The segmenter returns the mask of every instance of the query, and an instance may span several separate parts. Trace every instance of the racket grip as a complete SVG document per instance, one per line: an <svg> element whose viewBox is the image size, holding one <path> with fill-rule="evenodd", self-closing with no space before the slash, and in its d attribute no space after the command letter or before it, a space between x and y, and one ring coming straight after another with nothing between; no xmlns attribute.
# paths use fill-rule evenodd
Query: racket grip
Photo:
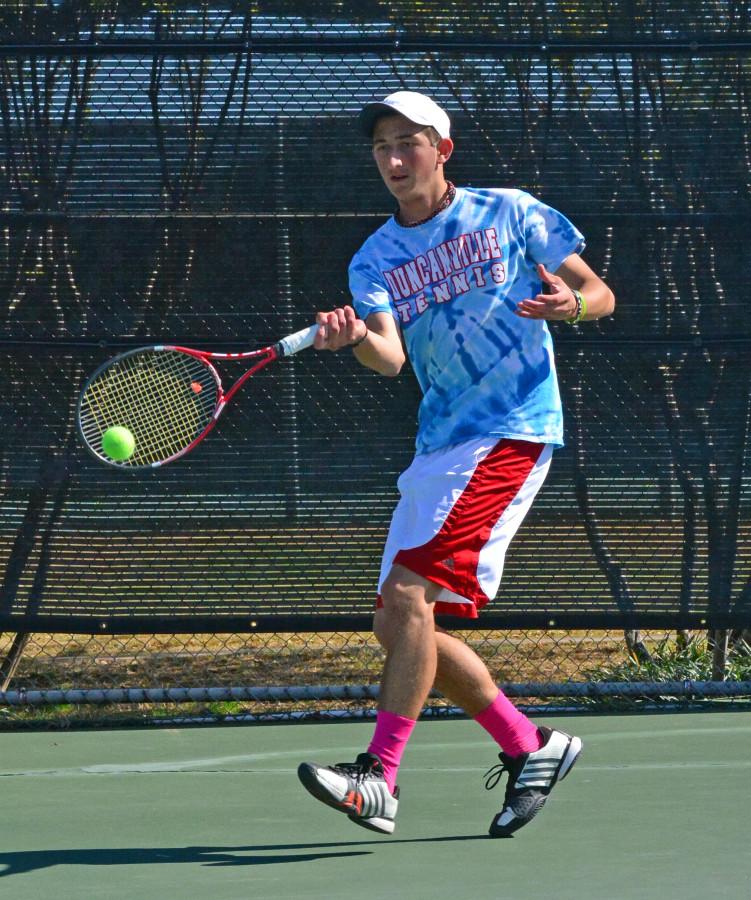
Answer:
<svg viewBox="0 0 751 900"><path fill-rule="evenodd" d="M284 357L292 355L302 350L312 346L316 334L320 326L318 325L313 325L285 337L280 340L277 345L277 349L279 357Z"/></svg>

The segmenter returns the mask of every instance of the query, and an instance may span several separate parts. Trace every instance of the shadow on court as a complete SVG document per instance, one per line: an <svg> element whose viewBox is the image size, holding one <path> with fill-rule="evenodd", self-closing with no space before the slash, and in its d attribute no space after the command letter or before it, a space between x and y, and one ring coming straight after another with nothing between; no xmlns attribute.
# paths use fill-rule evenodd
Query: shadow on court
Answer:
<svg viewBox="0 0 751 900"><path fill-rule="evenodd" d="M59 866L106 866L196 863L212 867L245 866L307 862L316 860L370 855L370 850L343 850L339 852L298 853L284 851L319 850L336 847L353 848L379 845L453 842L487 839L487 835L466 835L408 839L315 843L274 844L225 847L202 846L154 848L133 847L127 848L94 848L86 849L0 852L0 878ZM251 855L263 852L262 856Z"/></svg>

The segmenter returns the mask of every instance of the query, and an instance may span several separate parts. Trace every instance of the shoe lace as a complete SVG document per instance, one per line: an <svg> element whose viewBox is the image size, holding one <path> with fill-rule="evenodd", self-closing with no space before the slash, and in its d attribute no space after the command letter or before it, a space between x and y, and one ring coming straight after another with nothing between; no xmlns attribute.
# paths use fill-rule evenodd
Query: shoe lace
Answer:
<svg viewBox="0 0 751 900"><path fill-rule="evenodd" d="M504 773L508 773L510 778L512 777L513 759L502 753L499 756L501 762L490 768L484 775L485 781L485 786L486 790L492 790L498 785Z"/></svg>
<svg viewBox="0 0 751 900"><path fill-rule="evenodd" d="M354 778L358 784L362 782L374 774L373 769L379 762L373 758L359 758L353 763L337 763L332 768L336 771L338 771L347 776Z"/></svg>

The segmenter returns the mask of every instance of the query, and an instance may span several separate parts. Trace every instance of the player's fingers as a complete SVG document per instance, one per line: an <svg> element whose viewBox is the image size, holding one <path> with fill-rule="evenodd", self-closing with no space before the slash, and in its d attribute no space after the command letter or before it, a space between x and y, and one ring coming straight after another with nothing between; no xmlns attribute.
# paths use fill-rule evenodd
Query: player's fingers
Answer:
<svg viewBox="0 0 751 900"><path fill-rule="evenodd" d="M516 311L525 313L527 315L531 314L533 315L542 314L544 307L544 305L531 300L525 300L517 305Z"/></svg>
<svg viewBox="0 0 751 900"><path fill-rule="evenodd" d="M351 342L349 319L349 314L346 307L333 310L330 326L330 332L328 348L335 351L340 349ZM350 309L353 316L355 312Z"/></svg>
<svg viewBox="0 0 751 900"><path fill-rule="evenodd" d="M539 263L537 267L538 274L541 279L547 283L552 283L551 279L555 276L552 276L547 270L543 264Z"/></svg>
<svg viewBox="0 0 751 900"><path fill-rule="evenodd" d="M335 342L345 324L343 310L337 309L332 312L329 324L329 331L330 339Z"/></svg>
<svg viewBox="0 0 751 900"><path fill-rule="evenodd" d="M353 342L359 330L358 325L359 321L353 308L348 306L325 312L317 313L316 320L319 325L319 329L315 336L314 347L320 350L325 349L335 351Z"/></svg>
<svg viewBox="0 0 751 900"><path fill-rule="evenodd" d="M568 290L568 287L562 278L547 271L543 264L538 264L537 268L539 276L544 283L549 286L550 290L547 295L548 296L557 292L564 292Z"/></svg>
<svg viewBox="0 0 751 900"><path fill-rule="evenodd" d="M528 302L537 306L543 311L543 314L550 318L566 318L569 313L571 297L571 291L564 285L562 290L556 290L550 294L538 294Z"/></svg>
<svg viewBox="0 0 751 900"><path fill-rule="evenodd" d="M566 319L570 315L564 297L559 298L555 295L541 295L534 298L524 300L519 303L516 310L517 314L524 318L555 320Z"/></svg>
<svg viewBox="0 0 751 900"><path fill-rule="evenodd" d="M328 313L322 311L316 312L316 321L319 327L314 338L314 347L319 350L324 348L327 336L327 321Z"/></svg>
<svg viewBox="0 0 751 900"><path fill-rule="evenodd" d="M334 338L338 332L338 318L336 311L318 312L316 318L319 328L314 340L314 347L317 349L336 349L331 347L332 338Z"/></svg>
<svg viewBox="0 0 751 900"><path fill-rule="evenodd" d="M521 306L531 311L539 312L544 314L545 311L554 311L557 309L557 305L553 302L551 302L551 295L536 295L534 298L528 299L522 302Z"/></svg>
<svg viewBox="0 0 751 900"><path fill-rule="evenodd" d="M538 274L545 283L552 285L557 285L563 283L560 277L548 271L543 264L538 264L537 268Z"/></svg>
<svg viewBox="0 0 751 900"><path fill-rule="evenodd" d="M349 306L344 307L346 329L347 343L353 343L359 334L358 318L353 308Z"/></svg>

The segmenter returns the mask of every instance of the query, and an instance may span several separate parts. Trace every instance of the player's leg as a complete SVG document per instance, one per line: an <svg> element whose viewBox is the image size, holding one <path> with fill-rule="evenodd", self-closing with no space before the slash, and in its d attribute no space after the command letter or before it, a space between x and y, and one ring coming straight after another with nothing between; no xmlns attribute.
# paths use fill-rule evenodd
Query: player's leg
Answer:
<svg viewBox="0 0 751 900"><path fill-rule="evenodd" d="M542 746L542 738L536 725L511 703L495 683L486 666L473 650L462 641L442 630L437 628L438 665L435 686L443 695L462 708L486 730L506 754L513 756L536 751Z"/></svg>
<svg viewBox="0 0 751 900"><path fill-rule="evenodd" d="M346 813L353 822L376 831L393 833L398 805L397 773L403 752L435 679L437 659L436 638L431 597L436 586L400 566L395 566L381 588L382 606L376 612L374 630L386 650L375 732L366 752L359 755L354 763L341 763L334 766L303 762L298 769L299 777L310 793L323 802Z"/></svg>
<svg viewBox="0 0 751 900"><path fill-rule="evenodd" d="M438 657L435 686L439 692L456 706L464 710L470 717L474 717L493 703L499 690L485 664L482 660L467 644L436 626L436 641Z"/></svg>
<svg viewBox="0 0 751 900"><path fill-rule="evenodd" d="M307 789L319 800L346 813L359 825L392 833L399 794L395 779L402 753L434 680L437 657L433 613L434 584L407 568L393 565L399 549L424 542L441 524L432 525L443 493L421 489L426 479L444 490L441 477L443 453L428 457L417 457L399 479L401 498L394 512L383 556L374 629L387 652L383 674L375 731L367 752L361 754L354 763L325 766L314 763L303 763L298 770L299 777Z"/></svg>
<svg viewBox="0 0 751 900"><path fill-rule="evenodd" d="M525 825L542 809L552 788L569 773L579 755L582 744L579 738L545 726L536 727L496 686L484 663L470 647L448 633L438 630L436 637L438 652L436 687L443 695L462 708L491 735L501 749L499 756L501 763L487 773L486 788L494 788L503 773L509 774L502 810L492 819L489 832L492 837L508 837Z"/></svg>
<svg viewBox="0 0 751 900"><path fill-rule="evenodd" d="M500 584L506 551L547 475L553 448L514 441L501 441L488 452L484 450L464 489L454 501L442 527L427 544L397 555L397 560L428 575L433 570L444 589L436 594L436 612L450 613L457 609L457 599L470 600L472 605L462 610L472 616L496 594ZM499 691L481 659L467 646L453 636L439 631L436 638L438 657L435 682L439 690L469 713L494 739L501 749L500 762L486 786L494 787L503 771L509 775L503 807L491 823L490 834L495 837L508 836L529 822L542 807L554 785L569 772L581 750L581 740L545 726L538 728Z"/></svg>
<svg viewBox="0 0 751 900"><path fill-rule="evenodd" d="M437 661L437 652L433 602L437 587L426 579L400 565L395 565L381 588L381 607L376 612L374 619L374 633L386 652L379 694L379 710L385 710L404 717L417 719L435 681Z"/></svg>

